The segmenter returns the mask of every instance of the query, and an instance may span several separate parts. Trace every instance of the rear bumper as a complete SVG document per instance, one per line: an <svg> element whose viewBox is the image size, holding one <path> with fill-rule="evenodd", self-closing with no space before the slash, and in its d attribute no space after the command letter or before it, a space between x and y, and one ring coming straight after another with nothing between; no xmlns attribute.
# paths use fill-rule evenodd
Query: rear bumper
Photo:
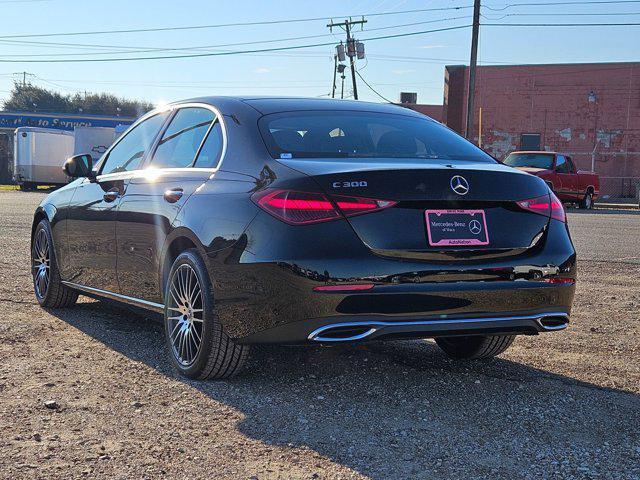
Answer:
<svg viewBox="0 0 640 480"><path fill-rule="evenodd" d="M438 337L436 336L523 334L533 335L542 332L563 330L568 326L569 316L568 312L559 311L524 315L482 316L472 315L453 316L434 318L409 317L395 318L376 316L365 319L361 317L331 317L294 322L256 334L243 340L247 343L284 343L297 344L309 342L318 343L333 343L391 339Z"/></svg>
<svg viewBox="0 0 640 480"><path fill-rule="evenodd" d="M576 256L565 224L552 220L541 244L517 256L490 258L460 258L443 261L422 261L384 257L368 249L346 224L334 221L330 233L315 225L282 234L269 218L247 229L247 239L224 251L219 251L209 257L208 266L214 286L214 297L218 318L229 335L237 341L245 343L307 343L319 340L316 330L331 325L348 323L348 327L362 327L353 337L373 329L362 338L425 337L456 334L511 333L535 334L547 330L537 320L547 314L567 318L570 313L575 290ZM374 288L358 291L313 291L318 286L372 284Z"/></svg>
<svg viewBox="0 0 640 480"><path fill-rule="evenodd" d="M565 328L568 324L575 284L555 284L538 281L511 281L507 282L467 282L379 285L368 291L348 293L315 293L310 285L306 288L291 288L281 297L263 297L252 313L257 316L244 325L247 329L244 335L236 335L236 339L243 343L273 343L296 344L312 342L356 341L397 338L418 338L451 335L494 334L533 334ZM287 286L287 281L273 282L273 288Z"/></svg>

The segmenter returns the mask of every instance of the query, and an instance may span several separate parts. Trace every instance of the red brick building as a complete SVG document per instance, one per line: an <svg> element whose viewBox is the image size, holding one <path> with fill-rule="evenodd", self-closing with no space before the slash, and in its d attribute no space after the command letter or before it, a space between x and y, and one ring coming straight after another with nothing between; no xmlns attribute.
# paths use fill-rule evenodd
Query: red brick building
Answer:
<svg viewBox="0 0 640 480"><path fill-rule="evenodd" d="M530 149L555 150L571 155L580 169L590 169L593 161L596 171L607 177L640 177L640 63L600 63L596 64L566 64L499 66L479 66L476 75L475 104L475 119L470 135L477 144L480 137L481 147L499 159L515 149ZM445 85L442 121L457 132L464 133L466 121L468 66L446 66L445 71Z"/></svg>
<svg viewBox="0 0 640 480"><path fill-rule="evenodd" d="M402 106L406 107L426 115L439 122L443 122L443 105L426 104L408 103L401 103Z"/></svg>

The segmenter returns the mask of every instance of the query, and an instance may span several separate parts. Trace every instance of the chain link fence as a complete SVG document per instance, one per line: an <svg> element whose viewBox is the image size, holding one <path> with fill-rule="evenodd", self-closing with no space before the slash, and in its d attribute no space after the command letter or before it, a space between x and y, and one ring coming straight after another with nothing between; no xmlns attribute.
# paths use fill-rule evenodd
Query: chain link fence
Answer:
<svg viewBox="0 0 640 480"><path fill-rule="evenodd" d="M636 203L639 201L640 187L640 177L600 177L600 191L599 200L603 202L614 202L619 201L625 203Z"/></svg>

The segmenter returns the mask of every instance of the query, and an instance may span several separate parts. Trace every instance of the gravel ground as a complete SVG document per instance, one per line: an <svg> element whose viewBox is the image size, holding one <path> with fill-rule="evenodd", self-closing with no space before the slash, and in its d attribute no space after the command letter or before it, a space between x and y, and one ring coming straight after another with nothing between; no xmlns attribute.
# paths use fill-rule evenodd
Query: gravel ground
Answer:
<svg viewBox="0 0 640 480"><path fill-rule="evenodd" d="M85 298L75 309L44 311L34 301L28 270L28 238L32 212L42 193L0 192L0 478L205 478L367 478L378 479L427 478L467 479L472 478L575 478L640 479L640 216L614 213L571 213L569 220L582 261L572 325L566 332L519 338L511 349L493 362L451 362L429 341L397 342L347 348L266 348L256 351L246 374L229 382L191 382L177 376L166 361L161 327L155 321Z"/></svg>

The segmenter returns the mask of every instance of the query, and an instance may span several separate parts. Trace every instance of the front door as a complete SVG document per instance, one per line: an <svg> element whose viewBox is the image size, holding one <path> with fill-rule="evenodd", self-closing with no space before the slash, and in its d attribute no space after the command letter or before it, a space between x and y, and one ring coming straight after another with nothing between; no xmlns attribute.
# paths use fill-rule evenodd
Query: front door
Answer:
<svg viewBox="0 0 640 480"><path fill-rule="evenodd" d="M75 192L69 206L67 229L69 246L70 282L115 293L120 291L116 270L117 255L116 226L117 213L131 176L139 167L167 117L169 112L162 112L145 119L131 129L106 153L97 169L98 173L96 179L84 179Z"/></svg>
<svg viewBox="0 0 640 480"><path fill-rule="evenodd" d="M561 194L562 198L565 200L572 201L576 199L577 193L577 179L575 174L571 170L569 163L564 155L556 155L556 161L555 170L559 184L555 186L556 191Z"/></svg>
<svg viewBox="0 0 640 480"><path fill-rule="evenodd" d="M77 187L68 208L67 230L69 251L70 282L118 293L118 287L116 273L116 251L115 228L116 215L120 197L124 192L126 179L121 176L110 175L96 180L83 179L81 184Z"/></svg>

